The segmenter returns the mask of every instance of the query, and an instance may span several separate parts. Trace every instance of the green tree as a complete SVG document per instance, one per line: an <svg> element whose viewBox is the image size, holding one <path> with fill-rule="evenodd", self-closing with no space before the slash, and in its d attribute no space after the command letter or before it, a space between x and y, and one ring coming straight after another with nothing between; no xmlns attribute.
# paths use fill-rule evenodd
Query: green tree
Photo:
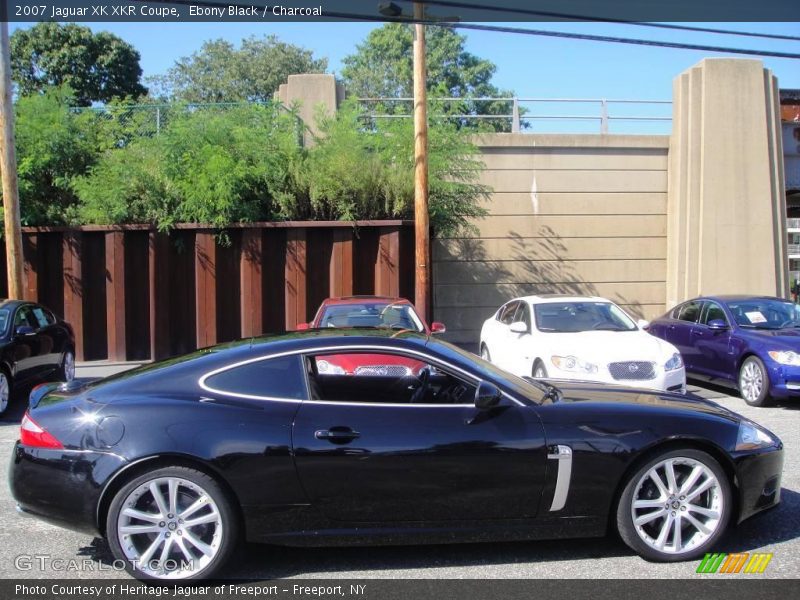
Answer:
<svg viewBox="0 0 800 600"><path fill-rule="evenodd" d="M95 102L107 102L115 98L137 97L148 92L140 83L142 71L139 63L140 55L132 46L120 38L108 32L94 33L87 27L69 23L64 25L53 22L42 22L28 29L18 29L11 36L11 54L12 76L22 96L40 93L49 88L67 85L73 90L75 103L85 107Z"/></svg>
<svg viewBox="0 0 800 600"><path fill-rule="evenodd" d="M68 108L75 100L68 88L48 90L41 94L19 98L15 106L16 122L16 146L18 169L21 221L25 225L63 224L71 221L78 199L72 188L73 177L85 174L98 157L99 139L90 115L81 115L70 112Z"/></svg>
<svg viewBox="0 0 800 600"><path fill-rule="evenodd" d="M181 59L164 75L148 79L158 90L156 94L168 99L192 103L254 101L270 101L277 89L291 74L324 72L327 66L327 59L315 59L311 51L298 46L282 42L274 35L261 38L252 36L243 40L240 49L222 39L206 41L198 52Z"/></svg>
<svg viewBox="0 0 800 600"><path fill-rule="evenodd" d="M471 100L478 97L509 97L515 95L511 91L499 89L490 82L497 68L491 61L476 56L465 50L466 37L448 28L428 26L426 32L427 87L431 97L464 98L459 102L441 103L438 113L455 114L511 115L511 103ZM394 97L410 97L413 93L413 30L410 24L389 23L371 31L364 42L357 46L357 52L342 59L344 66L341 74L349 95L361 98ZM492 130L510 130L510 118L485 119ZM410 104L402 105L388 103L379 108L391 112L410 111ZM459 126L479 127L478 119L466 119L458 122Z"/></svg>

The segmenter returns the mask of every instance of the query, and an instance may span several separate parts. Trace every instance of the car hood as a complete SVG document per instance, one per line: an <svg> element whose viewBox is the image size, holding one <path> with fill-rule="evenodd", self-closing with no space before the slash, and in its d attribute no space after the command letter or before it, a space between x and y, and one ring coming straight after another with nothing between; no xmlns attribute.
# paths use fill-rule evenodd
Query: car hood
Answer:
<svg viewBox="0 0 800 600"><path fill-rule="evenodd" d="M739 328L739 334L741 337L762 343L768 343L777 344L796 351L800 351L800 329L795 328L774 330L761 329Z"/></svg>
<svg viewBox="0 0 800 600"><path fill-rule="evenodd" d="M590 331L571 333L543 333L540 340L547 348L550 355L574 355L582 360L601 365L613 362L641 360L657 362L662 364L678 351L672 344L640 330L634 331Z"/></svg>
<svg viewBox="0 0 800 600"><path fill-rule="evenodd" d="M556 386L562 395L559 401L565 403L590 402L607 404L632 405L682 411L700 412L714 415L737 422L743 419L740 415L714 402L692 395L686 395L667 393L659 393L648 390L589 382L558 380L549 380L552 384Z"/></svg>

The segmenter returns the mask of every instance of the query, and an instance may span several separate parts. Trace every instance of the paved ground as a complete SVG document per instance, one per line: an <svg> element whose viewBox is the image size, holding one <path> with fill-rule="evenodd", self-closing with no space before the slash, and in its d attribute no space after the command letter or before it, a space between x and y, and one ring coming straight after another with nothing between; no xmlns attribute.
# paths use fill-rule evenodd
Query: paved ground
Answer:
<svg viewBox="0 0 800 600"><path fill-rule="evenodd" d="M615 537L602 539L513 543L335 549L297 549L250 545L242 560L227 570L230 577L254 580L273 578L558 578L696 578L696 562L669 564L649 563L635 556ZM692 391L729 407L765 425L784 439L786 453L781 506L732 530L717 549L726 552L773 552L774 556L763 578L796 578L800 555L800 402L763 409L749 408L739 397L730 397L723 390L691 387ZM60 529L17 514L6 485L0 483L0 578L53 578L128 578L126 574L110 569L110 553L102 540ZM6 482L7 460L17 436L19 418L24 409L24 399L18 397L0 425L0 482ZM123 367L79 368L79 376L108 374ZM36 565L49 559L32 556L66 560L66 572Z"/></svg>

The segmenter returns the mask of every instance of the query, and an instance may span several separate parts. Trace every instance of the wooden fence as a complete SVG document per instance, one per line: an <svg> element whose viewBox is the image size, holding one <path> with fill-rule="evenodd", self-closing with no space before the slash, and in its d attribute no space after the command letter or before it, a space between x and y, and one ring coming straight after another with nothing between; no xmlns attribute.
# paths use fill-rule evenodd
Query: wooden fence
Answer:
<svg viewBox="0 0 800 600"><path fill-rule="evenodd" d="M312 317L325 297L367 294L414 297L414 225L405 221L364 221L355 223L331 222L249 223L226 230L228 244L218 244L216 231L199 225L181 224L167 235L147 226L104 226L23 228L26 299L43 303L72 324L76 333L76 355L78 360L108 359L113 361L157 359L184 353L193 349L266 332L289 330ZM7 293L5 247L0 245L0 296Z"/></svg>

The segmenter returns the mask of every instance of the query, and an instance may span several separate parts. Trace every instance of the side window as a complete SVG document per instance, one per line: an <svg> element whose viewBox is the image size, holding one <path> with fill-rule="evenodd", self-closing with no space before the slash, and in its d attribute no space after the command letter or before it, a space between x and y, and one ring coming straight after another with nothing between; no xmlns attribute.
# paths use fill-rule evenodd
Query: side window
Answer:
<svg viewBox="0 0 800 600"><path fill-rule="evenodd" d="M441 368L414 357L396 354L369 353L324 354L306 357L311 400L373 404L470 404L474 402L475 386Z"/></svg>
<svg viewBox="0 0 800 600"><path fill-rule="evenodd" d="M502 323L506 325L510 325L513 321L519 302L511 302L505 306L500 313L498 320Z"/></svg>
<svg viewBox="0 0 800 600"><path fill-rule="evenodd" d="M15 328L23 325L38 328L39 326L35 319L32 316L31 311L29 306L23 306L17 309L14 321L14 326Z"/></svg>
<svg viewBox="0 0 800 600"><path fill-rule="evenodd" d="M46 327L54 322L47 319L46 311L42 307L34 306L32 309L32 313L36 322L38 327L41 328Z"/></svg>
<svg viewBox="0 0 800 600"><path fill-rule="evenodd" d="M721 306L714 302L707 302L702 320L702 324L707 324L711 321L716 320L721 320L727 324L728 320Z"/></svg>
<svg viewBox="0 0 800 600"><path fill-rule="evenodd" d="M675 319L679 319L679 315L684 305L681 304L672 309L669 314L670 318Z"/></svg>
<svg viewBox="0 0 800 600"><path fill-rule="evenodd" d="M300 356L287 356L261 360L231 368L206 378L205 385L213 391L246 396L303 400L307 395Z"/></svg>
<svg viewBox="0 0 800 600"><path fill-rule="evenodd" d="M678 318L683 321L693 322L697 322L702 304L698 301L693 301L683 304Z"/></svg>

